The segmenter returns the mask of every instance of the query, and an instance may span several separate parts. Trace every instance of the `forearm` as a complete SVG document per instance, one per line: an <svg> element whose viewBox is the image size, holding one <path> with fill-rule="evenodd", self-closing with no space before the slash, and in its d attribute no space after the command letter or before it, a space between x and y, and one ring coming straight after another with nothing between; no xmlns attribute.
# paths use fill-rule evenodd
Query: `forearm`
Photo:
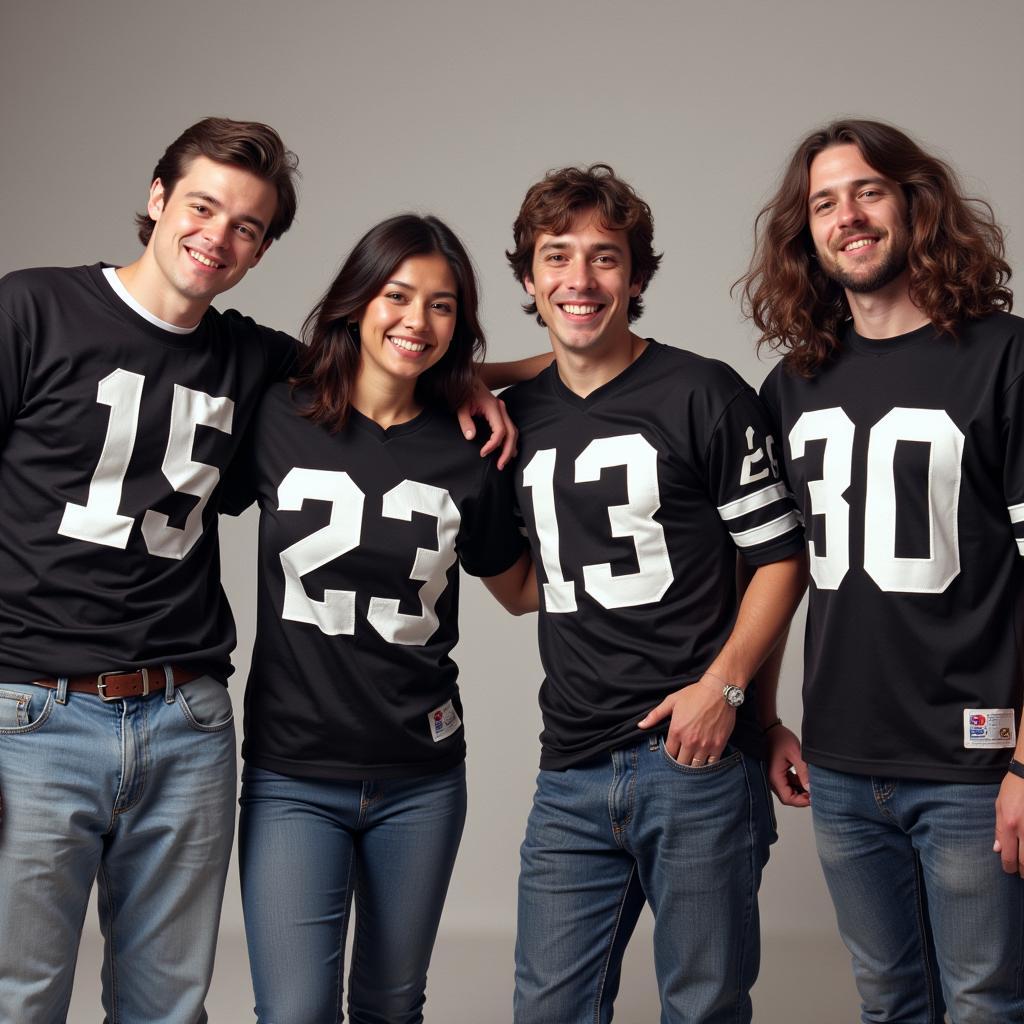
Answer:
<svg viewBox="0 0 1024 1024"><path fill-rule="evenodd" d="M714 676L734 685L745 686L757 675L760 684L763 678L765 693L759 699L759 711L762 723L767 724L776 718L776 690L786 631L806 586L806 557L802 554L782 561L759 567L754 573L742 597L735 625L730 636L708 670ZM763 665L765 669L763 674L759 672Z"/></svg>
<svg viewBox="0 0 1024 1024"><path fill-rule="evenodd" d="M548 366L554 357L551 351L515 361L476 364L477 374L486 387L492 390L507 387L534 377Z"/></svg>

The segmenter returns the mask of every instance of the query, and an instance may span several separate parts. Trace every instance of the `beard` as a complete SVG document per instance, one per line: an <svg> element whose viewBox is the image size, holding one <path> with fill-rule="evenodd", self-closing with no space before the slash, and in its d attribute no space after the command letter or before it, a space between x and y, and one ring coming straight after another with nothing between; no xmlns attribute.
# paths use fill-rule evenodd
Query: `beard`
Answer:
<svg viewBox="0 0 1024 1024"><path fill-rule="evenodd" d="M906 270L908 261L909 239L905 231L901 230L890 236L890 247L883 260L876 266L868 271L860 273L842 270L838 262L829 255L826 259L819 259L819 264L824 274L831 280L850 292L861 294L866 294L878 291L896 279Z"/></svg>

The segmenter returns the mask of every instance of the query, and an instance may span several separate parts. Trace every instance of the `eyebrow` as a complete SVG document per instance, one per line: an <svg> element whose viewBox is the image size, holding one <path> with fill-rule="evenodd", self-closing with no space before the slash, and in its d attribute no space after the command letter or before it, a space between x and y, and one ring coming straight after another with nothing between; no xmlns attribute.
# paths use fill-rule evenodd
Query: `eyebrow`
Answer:
<svg viewBox="0 0 1024 1024"><path fill-rule="evenodd" d="M197 191L186 192L186 198L194 198L203 200L205 203L218 209L223 209L223 203L213 196L208 193ZM259 218L244 214L236 219L240 222L251 224L259 229L261 233L266 233L266 226Z"/></svg>
<svg viewBox="0 0 1024 1024"><path fill-rule="evenodd" d="M437 291L432 294L431 298L448 298L457 301L457 294L449 291ZM396 286L412 291L416 290L414 286L405 282L395 279L391 279L386 284Z"/></svg>
<svg viewBox="0 0 1024 1024"><path fill-rule="evenodd" d="M856 179L848 184L856 190L866 185L873 184L877 184L886 185L890 184L889 180L881 176ZM836 191L835 188L825 188L815 192L808 197L808 204L812 204L818 199L832 194Z"/></svg>
<svg viewBox="0 0 1024 1024"><path fill-rule="evenodd" d="M622 255L624 251L621 246L614 243L609 242L595 245L588 249L588 253L609 252ZM570 243L567 241L557 240L545 243L540 248L539 252L552 251L562 251L570 248Z"/></svg>

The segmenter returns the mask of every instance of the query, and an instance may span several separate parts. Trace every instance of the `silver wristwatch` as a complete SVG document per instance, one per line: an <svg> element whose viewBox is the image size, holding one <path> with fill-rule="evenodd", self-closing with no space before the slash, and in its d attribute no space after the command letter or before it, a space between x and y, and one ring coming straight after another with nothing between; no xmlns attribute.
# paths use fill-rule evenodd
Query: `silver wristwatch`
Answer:
<svg viewBox="0 0 1024 1024"><path fill-rule="evenodd" d="M728 684L723 687L722 692L723 698L730 707L734 708L738 708L744 703L745 697L745 693L739 686Z"/></svg>

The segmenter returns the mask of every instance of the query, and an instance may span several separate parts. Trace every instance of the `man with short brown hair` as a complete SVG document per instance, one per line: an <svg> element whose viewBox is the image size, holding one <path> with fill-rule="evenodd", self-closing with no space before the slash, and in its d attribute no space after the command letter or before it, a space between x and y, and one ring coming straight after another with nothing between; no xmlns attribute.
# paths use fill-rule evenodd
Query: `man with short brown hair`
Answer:
<svg viewBox="0 0 1024 1024"><path fill-rule="evenodd" d="M265 386L291 362L293 341L210 302L242 279L290 224L295 211L295 159L271 128L260 124L206 118L171 144L154 173L142 233L146 250L131 265L25 270L0 280L0 778L4 812L0 840L0 1020L49 1024L66 1018L83 921L94 879L104 939L103 1006L108 1019L126 1024L194 1024L207 1019L204 1010L234 823L236 754L227 679L235 627L218 579L216 488Z"/></svg>

